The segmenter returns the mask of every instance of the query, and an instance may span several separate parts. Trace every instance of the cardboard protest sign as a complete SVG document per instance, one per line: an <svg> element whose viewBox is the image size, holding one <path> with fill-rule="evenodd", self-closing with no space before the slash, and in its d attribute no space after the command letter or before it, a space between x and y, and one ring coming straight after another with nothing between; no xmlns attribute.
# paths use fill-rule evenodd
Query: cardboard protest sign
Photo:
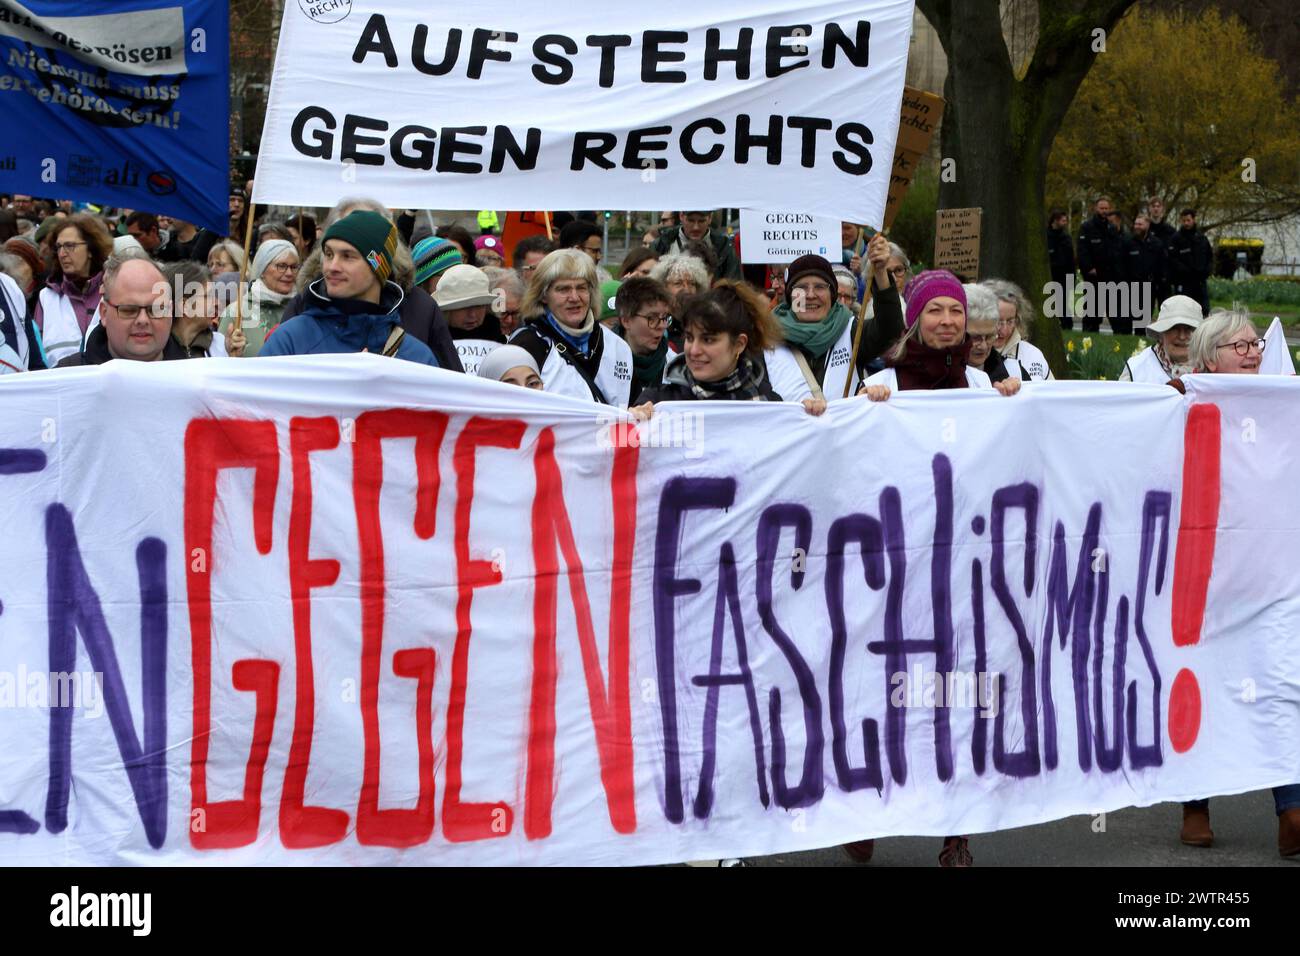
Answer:
<svg viewBox="0 0 1300 956"><path fill-rule="evenodd" d="M620 0L601 6L599 32L590 30L580 13L566 20L544 4L464 9L400 0L380 5L286 3L255 187L255 200L296 205L331 205L344 193L362 193L400 208L534 209L542 196L550 208L674 209L755 208L826 215L866 222L881 222L894 148L913 13L913 0L794 0L777 7L732 2L703 6L691 0L665 0L651 5Z"/></svg>
<svg viewBox="0 0 1300 956"><path fill-rule="evenodd" d="M940 209L936 214L935 268L949 270L968 282L977 281L979 274L981 225L982 212L980 208Z"/></svg>
<svg viewBox="0 0 1300 956"><path fill-rule="evenodd" d="M917 167L930 148L930 143L942 117L944 102L942 96L906 86L904 91L898 136L885 213L885 230L890 227L898 213L905 195L915 177Z"/></svg>
<svg viewBox="0 0 1300 956"><path fill-rule="evenodd" d="M821 419L794 403L668 402L636 430L618 410L368 354L108 365L0 378L0 486L7 500L0 633L0 857L12 864L641 864L795 851L871 836L972 833L1157 802L1231 793L1300 781L1300 505L1289 484L1300 462L1300 386L1283 376L1189 376L1187 395L1139 384L1031 383L1012 399L984 390L898 394L885 403L834 401Z"/></svg>
<svg viewBox="0 0 1300 956"><path fill-rule="evenodd" d="M228 231L229 79L228 6L216 0L102 0L93 4L27 0L0 0L0 107L9 133L0 166L0 191L89 201L172 215L223 234Z"/></svg>

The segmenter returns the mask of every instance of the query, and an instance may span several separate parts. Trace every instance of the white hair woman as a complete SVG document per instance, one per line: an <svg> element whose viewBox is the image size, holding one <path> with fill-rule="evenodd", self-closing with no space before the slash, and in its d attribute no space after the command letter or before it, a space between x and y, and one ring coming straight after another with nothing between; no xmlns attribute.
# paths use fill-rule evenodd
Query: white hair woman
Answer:
<svg viewBox="0 0 1300 956"><path fill-rule="evenodd" d="M1214 310L1192 334L1189 346L1189 360L1197 372L1258 374L1265 343L1246 312L1232 310Z"/></svg>
<svg viewBox="0 0 1300 956"><path fill-rule="evenodd" d="M1232 310L1214 310L1192 334L1189 349L1190 361L1197 373L1258 374L1265 344L1246 312ZM1300 856L1300 782L1272 788L1279 823L1278 840L1279 854L1284 857ZM1214 841L1209 818L1209 798L1184 803L1181 842L1190 846L1210 847Z"/></svg>
<svg viewBox="0 0 1300 956"><path fill-rule="evenodd" d="M249 274L251 281L242 303L231 302L223 311L220 324L226 331L231 354L252 357L258 354L268 333L284 319L285 302L292 297L299 266L299 253L292 242L277 239L263 242L256 251ZM237 311L242 312L242 322L237 321ZM242 351L238 348L242 339Z"/></svg>
<svg viewBox="0 0 1300 956"><path fill-rule="evenodd" d="M998 303L998 318L996 346L1005 363L1009 375L1025 380L1040 381L1055 378L1042 351L1028 341L1033 314L1031 303L1021 288L1008 280L990 279L979 284L996 295Z"/></svg>
<svg viewBox="0 0 1300 956"><path fill-rule="evenodd" d="M673 297L673 307L680 312L686 299L694 295L702 294L709 289L710 277L704 262L697 257L681 253L672 253L660 257L650 273L650 277L662 283Z"/></svg>
<svg viewBox="0 0 1300 956"><path fill-rule="evenodd" d="M997 296L991 290L981 284L964 284L967 301L966 335L970 346L967 361L969 367L982 370L994 384L1012 377L995 345L998 333L999 309Z"/></svg>
<svg viewBox="0 0 1300 956"><path fill-rule="evenodd" d="M519 309L524 324L509 341L534 356L546 391L625 408L629 402L632 379L632 354L628 345L613 332L596 321L600 287L593 258L580 250L569 248L548 253L533 274Z"/></svg>

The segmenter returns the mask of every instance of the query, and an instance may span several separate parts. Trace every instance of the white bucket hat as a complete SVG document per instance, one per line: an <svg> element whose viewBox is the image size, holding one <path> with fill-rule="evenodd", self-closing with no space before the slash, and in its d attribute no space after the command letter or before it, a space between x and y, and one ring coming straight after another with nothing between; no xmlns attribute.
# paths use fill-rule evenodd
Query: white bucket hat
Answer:
<svg viewBox="0 0 1300 956"><path fill-rule="evenodd" d="M1158 320L1147 327L1148 332L1158 334L1165 332L1178 325L1184 325L1194 329L1198 328L1202 320L1202 310L1200 304L1189 296L1175 295L1166 299L1161 305Z"/></svg>
<svg viewBox="0 0 1300 956"><path fill-rule="evenodd" d="M490 291L488 277L483 271L472 265L460 264L444 271L433 296L442 310L458 309L491 304L495 299L495 295Z"/></svg>

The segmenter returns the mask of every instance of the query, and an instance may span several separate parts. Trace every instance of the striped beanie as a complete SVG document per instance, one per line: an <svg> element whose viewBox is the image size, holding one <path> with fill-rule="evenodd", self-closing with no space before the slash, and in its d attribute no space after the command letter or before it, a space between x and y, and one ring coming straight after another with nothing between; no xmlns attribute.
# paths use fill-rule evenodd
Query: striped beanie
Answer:
<svg viewBox="0 0 1300 956"><path fill-rule="evenodd" d="M456 265L463 264L463 257L458 246L444 238L430 236L423 239L414 246L412 253L415 266L415 285L421 285L430 278Z"/></svg>
<svg viewBox="0 0 1300 956"><path fill-rule="evenodd" d="M398 233L394 224L381 214L368 210L356 210L333 224L326 230L323 241L338 239L353 245L367 261L381 283L387 281L392 273L393 261L398 246Z"/></svg>

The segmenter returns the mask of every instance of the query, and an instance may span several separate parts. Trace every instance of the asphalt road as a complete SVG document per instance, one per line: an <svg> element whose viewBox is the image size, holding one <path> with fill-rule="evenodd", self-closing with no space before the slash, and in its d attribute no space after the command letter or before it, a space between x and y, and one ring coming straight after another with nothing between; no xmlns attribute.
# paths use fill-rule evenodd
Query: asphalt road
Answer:
<svg viewBox="0 0 1300 956"><path fill-rule="evenodd" d="M1216 845L1208 849L1185 847L1178 841L1182 808L1173 802L1145 808L1130 808L1105 815L1105 832L1094 832L1094 816L1077 816L1046 824L971 836L970 847L976 866L1088 866L1092 867L1281 866L1300 867L1300 857L1282 859L1277 852L1277 819L1270 790L1212 799L1211 822ZM877 840L873 860L868 864L856 864L839 847L751 859L746 862L756 866L843 866L890 867L935 866L942 841L936 837L900 837Z"/></svg>

